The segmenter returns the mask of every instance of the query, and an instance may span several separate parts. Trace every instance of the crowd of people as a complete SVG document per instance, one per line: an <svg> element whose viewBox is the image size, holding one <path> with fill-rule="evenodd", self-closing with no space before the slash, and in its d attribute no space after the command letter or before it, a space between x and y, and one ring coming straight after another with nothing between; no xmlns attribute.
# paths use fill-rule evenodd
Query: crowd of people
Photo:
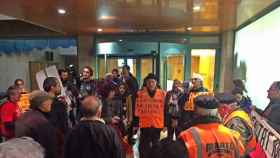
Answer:
<svg viewBox="0 0 280 158"><path fill-rule="evenodd" d="M79 76L71 69L59 69L60 78L48 77L43 81L43 90L37 90L30 92L26 91L23 79L16 79L13 85L8 88L6 93L1 93L2 104L0 108L0 133L3 139L0 145L0 158L16 157L43 158L89 158L93 157L102 158L130 158L135 157L132 146L136 143L135 136L140 133L138 149L140 158L230 158L249 157L254 158L254 152L264 153L258 144L250 114L253 109L266 117L269 124L278 131L280 131L280 117L279 113L280 105L280 82L274 82L268 90L268 97L271 101L267 108L263 111L253 106L242 80L234 80L234 88L231 92L215 93L208 91L203 84L203 77L199 74L193 74L190 80L182 83L174 79L172 89L166 92L160 87L157 76L151 73L146 76L141 87L139 87L137 80L130 72L130 66L124 65L120 74L118 69L114 69L102 79L92 79L93 71L91 67L85 66ZM264 155L258 154L258 158L266 157Z"/></svg>

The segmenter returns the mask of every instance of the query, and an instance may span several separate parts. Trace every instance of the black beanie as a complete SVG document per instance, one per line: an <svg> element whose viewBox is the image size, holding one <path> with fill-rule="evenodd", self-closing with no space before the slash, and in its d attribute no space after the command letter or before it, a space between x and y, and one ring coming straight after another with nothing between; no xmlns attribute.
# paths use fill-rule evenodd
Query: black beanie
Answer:
<svg viewBox="0 0 280 158"><path fill-rule="evenodd" d="M215 95L215 96L221 105L222 104L229 104L236 103L237 101L234 95L229 93L219 93Z"/></svg>
<svg viewBox="0 0 280 158"><path fill-rule="evenodd" d="M153 79L157 81L157 78L154 74L150 73L146 76L146 78L144 79L148 80L149 79Z"/></svg>
<svg viewBox="0 0 280 158"><path fill-rule="evenodd" d="M218 101L214 96L210 95L199 95L201 96L197 96L194 100L194 104L199 107L206 109L217 109L219 105L218 102Z"/></svg>

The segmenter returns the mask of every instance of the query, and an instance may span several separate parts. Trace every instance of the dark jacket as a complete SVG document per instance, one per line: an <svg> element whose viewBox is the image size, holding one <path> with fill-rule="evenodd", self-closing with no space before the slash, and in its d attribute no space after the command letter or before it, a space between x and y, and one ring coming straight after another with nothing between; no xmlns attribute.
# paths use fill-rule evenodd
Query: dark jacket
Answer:
<svg viewBox="0 0 280 158"><path fill-rule="evenodd" d="M57 140L56 134L56 130L51 123L47 120L48 114L35 110L32 110L27 112L20 116L16 123L15 133L16 137L18 137L27 136L32 138L40 144L45 150L45 158L58 158L61 153L59 153L58 141Z"/></svg>
<svg viewBox="0 0 280 158"><path fill-rule="evenodd" d="M74 127L72 131L70 131L68 136L67 137L65 145L65 158L118 158L122 158L123 156L120 141L114 129L109 126L106 125L100 121L96 120L94 121L89 120L85 121L81 121L76 127Z"/></svg>
<svg viewBox="0 0 280 158"><path fill-rule="evenodd" d="M266 119L267 117L268 122L272 127L273 128L279 133L280 133L280 100L276 101L271 101L267 107L264 111L263 114Z"/></svg>
<svg viewBox="0 0 280 158"><path fill-rule="evenodd" d="M67 133L68 129L68 122L67 105L63 102L61 101L57 98L55 98L53 102L50 114L50 120L53 125L64 135Z"/></svg>
<svg viewBox="0 0 280 158"><path fill-rule="evenodd" d="M80 95L83 97L90 95L96 95L97 86L97 82L95 80L91 80L89 81L80 81L79 89L80 91Z"/></svg>
<svg viewBox="0 0 280 158"><path fill-rule="evenodd" d="M179 105L179 99L182 97L183 93L179 91L180 92L177 92L173 90L169 91L168 91L166 95L165 102L165 120L168 121L166 124L169 124L171 118L178 119L180 116L181 109Z"/></svg>
<svg viewBox="0 0 280 158"><path fill-rule="evenodd" d="M181 110L181 116L179 120L179 124L182 125L191 120L192 120L194 113L192 112L188 112L184 110L185 103L188 101L190 93L204 92L208 92L208 90L206 88L202 87L201 88L189 90L191 91L187 94L182 95L182 97L180 98L178 103Z"/></svg>
<svg viewBox="0 0 280 158"><path fill-rule="evenodd" d="M111 123L111 119L115 116L117 116L121 118L122 120L122 105L121 100L120 100L116 98L114 99L110 102L106 101L108 100L103 100L102 103L102 113L101 117L105 120L106 124L110 124Z"/></svg>

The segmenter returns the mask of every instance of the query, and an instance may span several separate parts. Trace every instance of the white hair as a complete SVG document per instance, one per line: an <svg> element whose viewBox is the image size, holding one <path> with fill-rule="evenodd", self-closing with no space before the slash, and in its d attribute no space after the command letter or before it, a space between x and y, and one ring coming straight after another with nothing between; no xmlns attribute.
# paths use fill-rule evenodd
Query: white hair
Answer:
<svg viewBox="0 0 280 158"><path fill-rule="evenodd" d="M23 137L19 138L16 138L12 139L0 144L0 158L44 158L44 148L38 143L31 138L29 137Z"/></svg>

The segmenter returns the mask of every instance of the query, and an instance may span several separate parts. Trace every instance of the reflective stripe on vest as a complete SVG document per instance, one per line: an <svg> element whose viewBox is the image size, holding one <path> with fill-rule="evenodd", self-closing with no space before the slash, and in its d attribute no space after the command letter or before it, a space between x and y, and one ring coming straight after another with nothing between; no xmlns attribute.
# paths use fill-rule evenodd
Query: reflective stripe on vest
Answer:
<svg viewBox="0 0 280 158"><path fill-rule="evenodd" d="M199 133L194 129L196 128L191 128L190 131L193 137L197 147L197 155L196 153L197 157L198 158L202 158L202 144Z"/></svg>
<svg viewBox="0 0 280 158"><path fill-rule="evenodd" d="M256 138L253 131L253 126L252 121L248 114L245 111L241 110L236 110L232 112L227 116L225 117L224 122L225 126L229 126L227 125L235 118L240 118L246 125L249 129L251 134L251 138L243 138L244 144L246 147L246 153L248 153L252 151L256 148Z"/></svg>
<svg viewBox="0 0 280 158"><path fill-rule="evenodd" d="M240 141L238 141L238 134L235 132L223 126L223 125L212 124L208 126L210 127L208 128L204 128L207 126L205 126L201 128L197 126L191 128L185 131L180 134L180 138L184 141L190 158L212 158L217 157L221 158L225 157L230 158L240 158L240 154L244 155L244 149Z"/></svg>

